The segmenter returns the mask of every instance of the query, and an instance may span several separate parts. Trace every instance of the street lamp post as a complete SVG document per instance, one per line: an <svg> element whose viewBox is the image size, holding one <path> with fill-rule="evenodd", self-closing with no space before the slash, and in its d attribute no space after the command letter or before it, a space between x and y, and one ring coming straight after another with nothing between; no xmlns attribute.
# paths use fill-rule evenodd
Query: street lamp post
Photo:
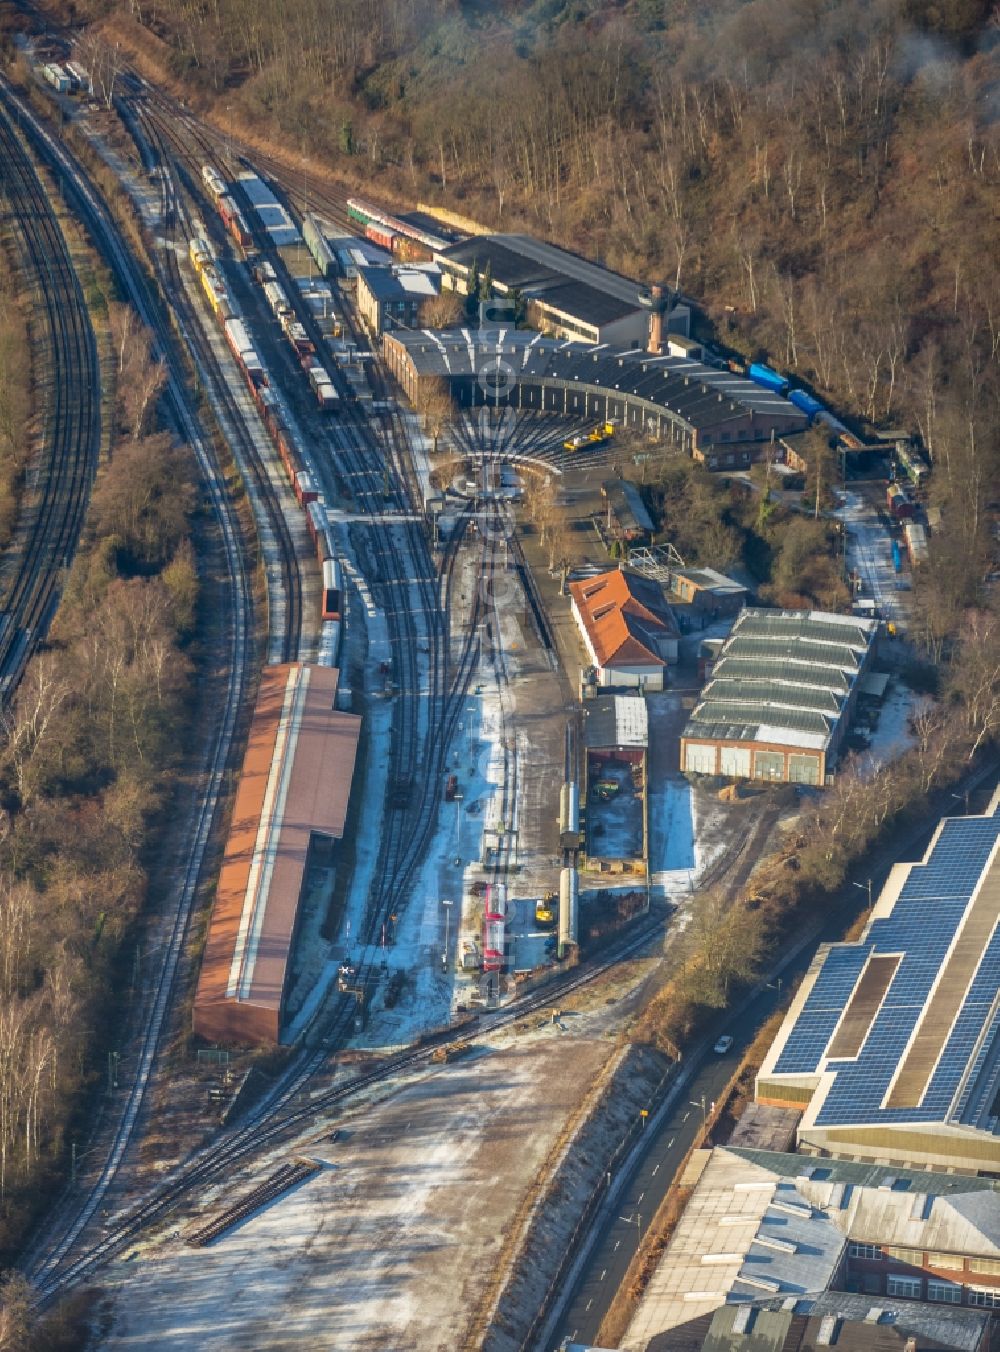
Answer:
<svg viewBox="0 0 1000 1352"><path fill-rule="evenodd" d="M689 1101L691 1105L701 1110L703 1122L703 1132L707 1124L707 1110L706 1097L703 1091L698 1101Z"/></svg>
<svg viewBox="0 0 1000 1352"><path fill-rule="evenodd" d="M852 885L863 891L867 891L868 905L869 911L872 907L872 880L869 876L865 883L856 882L852 880Z"/></svg>
<svg viewBox="0 0 1000 1352"><path fill-rule="evenodd" d="M952 792L950 796L956 801L964 803L964 814L969 816L969 790L966 788L962 794L956 794Z"/></svg>

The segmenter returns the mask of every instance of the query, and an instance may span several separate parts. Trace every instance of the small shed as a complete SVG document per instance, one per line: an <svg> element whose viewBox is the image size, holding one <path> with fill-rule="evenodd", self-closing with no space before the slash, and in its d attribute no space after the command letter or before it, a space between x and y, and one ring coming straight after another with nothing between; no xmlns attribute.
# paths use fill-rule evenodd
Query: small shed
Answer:
<svg viewBox="0 0 1000 1352"><path fill-rule="evenodd" d="M712 568L683 568L671 570L671 591L679 601L693 605L701 611L715 616L735 614L746 604L748 592L745 586Z"/></svg>
<svg viewBox="0 0 1000 1352"><path fill-rule="evenodd" d="M607 528L620 540L631 543L651 536L655 528L638 486L626 479L611 479L602 484L601 493L607 504Z"/></svg>

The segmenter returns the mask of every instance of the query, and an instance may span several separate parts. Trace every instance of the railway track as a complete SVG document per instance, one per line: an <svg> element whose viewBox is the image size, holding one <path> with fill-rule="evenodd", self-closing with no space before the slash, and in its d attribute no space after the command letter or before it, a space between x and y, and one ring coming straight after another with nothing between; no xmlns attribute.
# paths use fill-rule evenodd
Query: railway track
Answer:
<svg viewBox="0 0 1000 1352"><path fill-rule="evenodd" d="M38 302L35 312L43 344L51 355L51 374L36 400L42 423L41 498L33 513L13 576L5 589L0 627L0 703L9 705L32 652L45 636L80 535L99 456L101 432L100 373L95 337L80 283L59 224L32 163L22 145L5 109L0 112L0 182L15 227L24 274Z"/></svg>
<svg viewBox="0 0 1000 1352"><path fill-rule="evenodd" d="M255 411L249 415L241 409L233 392L233 383L215 353L200 311L193 305L181 277L178 249L186 254L188 241L196 235L194 220L175 178L175 169L161 127L143 115L141 105L130 108L127 99L120 99L120 109L149 175L159 169L164 246L156 252L161 288L181 320L202 377L207 379L224 413L231 451L252 481L258 501L263 504L266 521L257 524L270 530L279 550L281 607L271 585L268 589L268 622L280 662L290 662L298 656L303 622L301 567L279 492L270 475L248 421L250 416L262 440L267 434ZM280 624L274 619L280 613Z"/></svg>
<svg viewBox="0 0 1000 1352"><path fill-rule="evenodd" d="M384 611L393 647L397 691L392 749L394 774L412 773L411 802L390 811L365 919L362 970L375 973L378 941L390 909L398 905L419 864L435 824L442 771L479 650L475 623L465 634L455 654L449 633L447 580L441 605L441 577L451 577L462 533L446 547L440 574L433 563L422 526L409 519L373 531L373 547L366 555L372 587ZM400 1057L364 1080L301 1100L301 1092L351 1031L353 1003L335 997L317 1016L301 1053L246 1121L194 1157L136 1208L113 1222L99 1242L75 1257L72 1251L98 1204L92 1197L82 1223L72 1225L31 1272L43 1304L86 1275L189 1194L305 1126L319 1112L361 1092L367 1086L429 1058L428 1048ZM315 416L308 429L325 489L339 476L350 475L361 510L381 518L387 509L412 513L405 426L398 412L368 417L349 399L341 381L344 415L333 428ZM162 159L195 196L201 163L221 163L219 144L183 112L144 92L138 116ZM550 1002L551 990L516 1003L498 1016L506 1023ZM555 993L566 993L622 959L620 953L584 975L570 973ZM505 747L505 804L514 802L516 763L507 760ZM480 567L490 576L497 565L496 545L485 543ZM296 293L279 258L269 252L292 300ZM313 317L301 306L298 318L311 333ZM628 953L649 940L646 933L631 938ZM164 197L164 213L178 210L175 200ZM258 236L258 247L268 256L268 241Z"/></svg>
<svg viewBox="0 0 1000 1352"><path fill-rule="evenodd" d="M424 1045L392 1057L373 1070L318 1094L312 1094L307 1102L270 1116L269 1120L234 1132L201 1152L157 1186L156 1190L126 1213L110 1219L102 1239L56 1273L36 1283L39 1307L47 1307L60 1293L82 1282L124 1250L150 1227L165 1220L187 1196L207 1188L263 1154L294 1143L310 1133L319 1114L345 1107L391 1078L432 1068L434 1055L441 1047L465 1045L471 1037L488 1036L555 1004L614 969L618 964L643 951L663 928L663 917L653 917L644 925L607 949L601 958L568 970L542 991L531 992L501 1009L483 1016L476 1025L429 1039Z"/></svg>
<svg viewBox="0 0 1000 1352"><path fill-rule="evenodd" d="M122 1099L113 1103L114 1116L105 1122L104 1162L96 1181L82 1200L70 1189L27 1255L24 1265L30 1279L42 1290L98 1212L117 1174L141 1113L164 1026L190 916L232 748L236 717L243 703L252 655L253 620L251 590L244 566L237 519L209 444L203 439L186 386L184 366L177 345L143 271L129 252L105 204L91 186L84 170L61 142L56 141L31 110L21 103L9 83L0 76L0 104L5 112L17 107L21 124L40 158L62 179L64 190L143 322L153 332L155 344L167 367L166 399L179 432L192 445L220 529L230 585L228 642L225 652L226 684L220 700L220 713L198 769L201 786L182 827L189 846L179 869L171 910L161 920L163 962L146 994L140 1016L135 1071Z"/></svg>

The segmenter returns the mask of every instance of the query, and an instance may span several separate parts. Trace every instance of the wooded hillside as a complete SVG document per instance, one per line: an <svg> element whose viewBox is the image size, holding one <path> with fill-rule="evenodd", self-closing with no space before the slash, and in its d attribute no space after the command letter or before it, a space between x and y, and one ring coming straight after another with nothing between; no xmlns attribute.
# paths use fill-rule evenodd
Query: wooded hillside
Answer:
<svg viewBox="0 0 1000 1352"><path fill-rule="evenodd" d="M153 57L232 127L273 137L384 201L435 199L494 228L531 230L636 276L679 283L733 347L796 372L843 409L876 422L916 426L942 469L935 492L954 518L968 524L953 572L964 587L985 570L987 486L996 479L1000 294L995 206L1000 172L997 79L1000 26L992 0L650 0L475 4L446 0L185 0L78 0L77 7Z"/></svg>

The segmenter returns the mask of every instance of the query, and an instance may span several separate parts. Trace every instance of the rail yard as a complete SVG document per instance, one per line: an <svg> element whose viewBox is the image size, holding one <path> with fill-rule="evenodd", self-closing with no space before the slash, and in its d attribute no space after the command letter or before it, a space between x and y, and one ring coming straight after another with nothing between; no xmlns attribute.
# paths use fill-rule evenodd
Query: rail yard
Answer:
<svg viewBox="0 0 1000 1352"><path fill-rule="evenodd" d="M759 1279L743 1251L683 1261L734 1265L725 1290L703 1276L670 1306L667 1252L719 1177L729 1189L812 1187L868 1145L813 1150L796 1061L757 1037L809 1040L802 1002L852 955L843 1001L859 1029L873 982L884 996L900 956L871 958L906 870L930 869L959 801L986 878L998 811L989 730L947 781L943 707L968 693L933 676L921 597L945 526L933 495L935 464L913 433L869 431L788 360L737 351L681 283L643 282L509 226L478 225L449 206L442 145L440 206L353 155L350 175L296 156L178 91L145 54L51 22L27 2L17 7L0 77L0 254L14 263L32 332L32 463L0 574L0 701L7 738L20 718L40 744L46 730L23 696L66 592L96 584L102 558L125 558L124 536L92 526L115 487L128 336L148 342L155 435L191 464L191 537L157 596L170 611L195 592L180 665L192 676L136 917L118 931L102 909L89 943L114 942L114 998L82 1044L79 1093L52 1127L26 1119L45 1151L45 1193L26 1207L9 1258L26 1327L72 1317L80 1348L586 1349L659 1347L658 1337L711 1337L682 1317L685 1299L707 1320L738 1304L744 1334L796 1287ZM834 846L908 756L924 789L883 813L843 868ZM968 1060L984 1106L998 1075L996 1010ZM995 960L995 894L968 884L983 960ZM83 284L60 221L70 214L108 290ZM983 1107L968 1158L992 1158L998 1122ZM6 889L59 886L49 862L3 882ZM837 1192L784 1215L826 1225ZM67 750L50 777L93 792ZM771 1265L789 1265L796 1247L761 1231ZM849 1261L867 1261L876 1238L854 1228ZM929 1157L881 1161L900 1173L948 1164ZM982 978L967 944L953 964L972 983ZM57 982L39 978L39 1005L58 1007ZM998 1299L933 1295L927 1299L994 1308ZM141 758L133 695L119 697ZM852 1277L851 1291L883 1292L871 1274ZM69 583L84 544L91 577ZM8 809L32 821L19 788ZM895 812L906 833L880 834Z"/></svg>

